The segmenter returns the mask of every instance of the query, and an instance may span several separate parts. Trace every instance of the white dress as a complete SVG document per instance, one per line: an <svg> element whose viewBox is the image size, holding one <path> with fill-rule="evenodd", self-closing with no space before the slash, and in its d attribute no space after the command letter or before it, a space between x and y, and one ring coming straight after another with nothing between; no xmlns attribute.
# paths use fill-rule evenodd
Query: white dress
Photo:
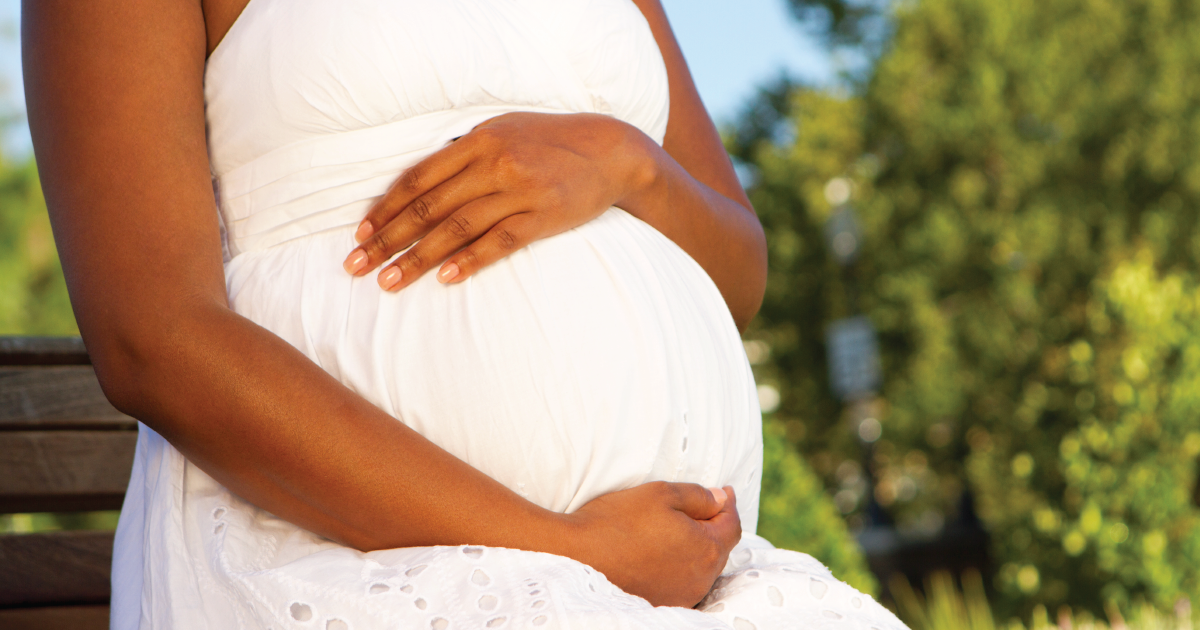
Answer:
<svg viewBox="0 0 1200 630"><path fill-rule="evenodd" d="M260 510L228 492L147 427L141 427L133 475L117 534L113 573L112 628L245 629L667 628L696 630L813 627L895 630L904 628L887 610L835 579L812 557L773 548L755 532L761 463L761 425L754 384L737 331L718 290L695 260L651 227L617 208L574 230L533 244L457 285L441 286L430 273L398 294L382 292L373 277L351 278L340 267L366 209L402 171L484 120L509 111L603 113L625 120L661 143L668 118L668 91L664 63L642 14L627 0L252 0L207 64L205 89L210 155L225 232L227 289L233 309L288 341L353 391L539 506L568 513L601 494L658 479L735 487L745 536L701 610L657 607L621 591L581 562L546 554L484 547L410 548L364 553L340 546Z"/></svg>

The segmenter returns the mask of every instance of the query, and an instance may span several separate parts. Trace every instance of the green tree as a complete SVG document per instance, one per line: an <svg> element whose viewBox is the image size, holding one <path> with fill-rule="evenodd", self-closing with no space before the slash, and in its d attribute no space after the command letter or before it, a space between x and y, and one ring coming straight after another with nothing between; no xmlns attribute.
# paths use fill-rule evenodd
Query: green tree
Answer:
<svg viewBox="0 0 1200 630"><path fill-rule="evenodd" d="M33 159L16 165L0 160L0 335L71 335L78 334L51 231L44 200Z"/></svg>
<svg viewBox="0 0 1200 630"><path fill-rule="evenodd" d="M888 39L865 81L840 94L783 84L766 91L729 139L751 180L750 193L768 231L771 265L766 303L749 337L770 343L771 359L760 374L782 392L779 420L851 514L863 505L854 467L860 453L826 384L823 331L831 320L850 314L849 290L879 330L886 380L878 413L885 429L870 466L880 482L876 493L902 527L916 530L949 514L965 479L991 532L999 570L992 583L1010 607L1069 603L1099 611L1104 601L1145 597L1165 607L1182 595L1199 596L1200 546L1194 541L1194 460L1200 441L1188 428L1196 372L1185 333L1168 338L1144 315L1165 308L1167 286L1191 287L1200 240L1196 209L1200 204L1200 91L1188 73L1200 64L1200 5L1176 0L923 0L895 5ZM862 224L863 253L851 274L836 272L822 234L830 209L823 188L837 176L853 182L853 203ZM1134 299L1123 277L1136 267L1146 297ZM1180 306L1168 318L1181 331L1192 311Z"/></svg>

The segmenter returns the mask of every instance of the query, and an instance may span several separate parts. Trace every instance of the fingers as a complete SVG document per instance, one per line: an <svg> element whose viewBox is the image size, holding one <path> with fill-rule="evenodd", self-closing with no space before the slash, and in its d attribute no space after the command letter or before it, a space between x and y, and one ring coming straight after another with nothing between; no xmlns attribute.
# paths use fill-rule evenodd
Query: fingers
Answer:
<svg viewBox="0 0 1200 630"><path fill-rule="evenodd" d="M716 493L697 484L679 483L667 484L674 493L671 507L696 520L708 520L718 515L728 501ZM721 490L721 494L726 494L725 490Z"/></svg>
<svg viewBox="0 0 1200 630"><path fill-rule="evenodd" d="M677 498L671 507L701 523L720 544L726 555L741 539L740 517L737 511L735 491L732 487L706 489L696 484L686 484L674 483L669 485Z"/></svg>
<svg viewBox="0 0 1200 630"><path fill-rule="evenodd" d="M519 213L510 216L499 222L480 238L452 256L442 266L438 274L438 280L444 283L461 282L478 271L524 247L541 236L537 230L529 213Z"/></svg>
<svg viewBox="0 0 1200 630"><path fill-rule="evenodd" d="M502 195L493 195L470 203L447 219L427 236L379 272L379 285L386 290L398 291L411 284L434 266L456 252L453 258L442 265L437 279L444 283L461 281L480 269L531 242L535 237L525 213L511 214L511 205Z"/></svg>
<svg viewBox="0 0 1200 630"><path fill-rule="evenodd" d="M446 225L447 219L473 200L486 197L491 191L481 177L455 177L413 200L401 213L377 230L368 230L369 234L356 249L349 254L344 264L345 270L353 275L362 276L382 264L398 252L402 251L437 228ZM361 235L370 223L364 221L356 238ZM455 229L461 231L468 229L469 225L464 224Z"/></svg>
<svg viewBox="0 0 1200 630"><path fill-rule="evenodd" d="M357 241L362 243L389 224L416 201L467 169L474 156L473 147L468 143L453 142L402 173L385 194L368 212L355 235ZM423 207L433 208L432 202Z"/></svg>
<svg viewBox="0 0 1200 630"><path fill-rule="evenodd" d="M718 514L702 524L710 527L715 539L719 541L726 555L741 540L742 534L739 514L736 508L736 498L732 487L727 486L724 490L729 497Z"/></svg>

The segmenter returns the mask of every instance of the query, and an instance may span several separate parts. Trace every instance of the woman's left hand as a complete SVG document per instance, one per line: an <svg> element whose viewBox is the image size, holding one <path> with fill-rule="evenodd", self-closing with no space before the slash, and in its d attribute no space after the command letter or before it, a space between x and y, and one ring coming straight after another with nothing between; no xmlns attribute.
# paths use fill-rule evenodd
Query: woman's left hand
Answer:
<svg viewBox="0 0 1200 630"><path fill-rule="evenodd" d="M403 173L381 200L372 207L355 235L361 246L352 251L343 265L354 276L363 276L406 248L413 247L379 272L378 282L385 290L398 291L441 262L437 278L444 283L457 282L534 241L566 231L591 220L626 197L652 185L655 174L653 160L643 148L651 140L632 126L607 116L595 114L545 114L517 112L492 118Z"/></svg>

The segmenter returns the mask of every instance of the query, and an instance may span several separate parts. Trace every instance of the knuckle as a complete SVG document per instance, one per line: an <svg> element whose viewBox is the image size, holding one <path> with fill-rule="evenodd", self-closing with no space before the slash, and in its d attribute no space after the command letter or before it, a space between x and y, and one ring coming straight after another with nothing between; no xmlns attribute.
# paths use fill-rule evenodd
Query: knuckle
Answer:
<svg viewBox="0 0 1200 630"><path fill-rule="evenodd" d="M494 163L496 170L504 176L509 182L525 182L528 178L528 173L525 164L524 156L514 147L502 145L500 148L496 149Z"/></svg>
<svg viewBox="0 0 1200 630"><path fill-rule="evenodd" d="M424 174L420 168L414 167L405 172L400 178L398 183L400 188L407 193L414 194L418 192L422 189L425 179Z"/></svg>
<svg viewBox="0 0 1200 630"><path fill-rule="evenodd" d="M493 126L485 124L475 127L470 134L475 140L486 143L493 141L497 138L497 130Z"/></svg>
<svg viewBox="0 0 1200 630"><path fill-rule="evenodd" d="M427 197L423 196L417 198L409 204L408 210L416 221L421 224L428 224L434 213L434 204Z"/></svg>
<svg viewBox="0 0 1200 630"><path fill-rule="evenodd" d="M643 489L653 496L665 498L669 497L669 484L662 481L650 481L638 487Z"/></svg>
<svg viewBox="0 0 1200 630"><path fill-rule="evenodd" d="M479 257L473 249L464 249L458 256L458 264L461 270L474 269L479 263Z"/></svg>
<svg viewBox="0 0 1200 630"><path fill-rule="evenodd" d="M664 498L674 503L681 502L684 498L682 488L677 484L673 484L665 482L655 482L658 486L656 490Z"/></svg>
<svg viewBox="0 0 1200 630"><path fill-rule="evenodd" d="M420 251L414 248L405 254L399 264L408 269L423 269L425 265L425 261L424 257Z"/></svg>
<svg viewBox="0 0 1200 630"><path fill-rule="evenodd" d="M507 228L499 228L496 233L496 239L501 250L508 252L517 248L518 240L511 230Z"/></svg>
<svg viewBox="0 0 1200 630"><path fill-rule="evenodd" d="M497 151L494 157L494 163L496 170L506 175L510 175L516 172L518 166L516 156L510 151L506 149L502 149Z"/></svg>
<svg viewBox="0 0 1200 630"><path fill-rule="evenodd" d="M551 186L546 193L545 203L547 208L557 213L561 212L565 208L566 204L567 195L562 186Z"/></svg>
<svg viewBox="0 0 1200 630"><path fill-rule="evenodd" d="M471 230L471 223L469 219L461 214L453 214L446 222L447 230L454 236L460 239L464 239L470 236Z"/></svg>
<svg viewBox="0 0 1200 630"><path fill-rule="evenodd" d="M363 248L367 253L370 260L374 261L381 257L385 257L393 253L394 237L390 232L386 230L378 233L363 244Z"/></svg>

